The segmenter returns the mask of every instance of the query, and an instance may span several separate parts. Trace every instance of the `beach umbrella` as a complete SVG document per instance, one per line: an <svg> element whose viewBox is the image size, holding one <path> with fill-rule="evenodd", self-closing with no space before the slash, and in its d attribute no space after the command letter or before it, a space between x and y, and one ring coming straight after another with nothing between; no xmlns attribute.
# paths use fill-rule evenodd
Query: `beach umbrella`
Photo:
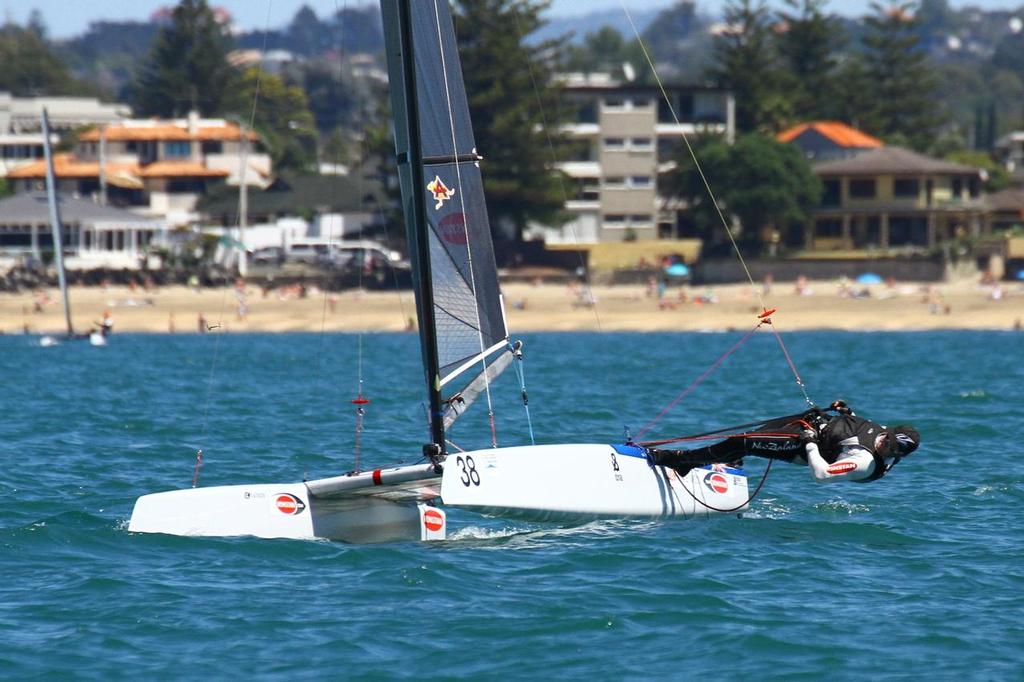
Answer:
<svg viewBox="0 0 1024 682"><path fill-rule="evenodd" d="M868 285L873 284L879 284L883 282L883 280L879 275L874 273L868 272L861 275L857 277L857 283L862 284Z"/></svg>
<svg viewBox="0 0 1024 682"><path fill-rule="evenodd" d="M674 277L684 277L689 275L690 273L689 267L682 263L675 263L665 268L664 271L666 275Z"/></svg>

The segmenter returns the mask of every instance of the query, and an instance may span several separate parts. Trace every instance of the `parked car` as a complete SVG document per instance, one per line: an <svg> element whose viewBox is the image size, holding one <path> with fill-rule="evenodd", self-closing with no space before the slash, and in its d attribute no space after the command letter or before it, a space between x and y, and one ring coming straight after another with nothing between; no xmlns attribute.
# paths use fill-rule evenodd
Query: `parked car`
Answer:
<svg viewBox="0 0 1024 682"><path fill-rule="evenodd" d="M256 265L279 265L283 263L285 259L285 250L281 247L262 247L254 250L250 252L250 262Z"/></svg>
<svg viewBox="0 0 1024 682"><path fill-rule="evenodd" d="M333 243L329 245L329 249L325 259L327 263L335 267L363 266L367 264L374 265L389 265L393 267L407 266L408 262L403 259L401 253L395 250L387 248L380 243L368 240L354 240Z"/></svg>
<svg viewBox="0 0 1024 682"><path fill-rule="evenodd" d="M287 253L286 260L293 262L312 264L320 263L328 254L328 245L324 243L296 243L291 246Z"/></svg>

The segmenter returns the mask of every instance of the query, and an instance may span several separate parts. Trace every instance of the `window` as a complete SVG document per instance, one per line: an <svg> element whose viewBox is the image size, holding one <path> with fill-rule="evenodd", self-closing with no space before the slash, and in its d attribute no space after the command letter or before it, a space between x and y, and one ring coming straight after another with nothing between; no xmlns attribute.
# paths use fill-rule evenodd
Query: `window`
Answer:
<svg viewBox="0 0 1024 682"><path fill-rule="evenodd" d="M649 214L635 214L630 216L630 222L635 226L649 225L652 221L652 216Z"/></svg>
<svg viewBox="0 0 1024 682"><path fill-rule="evenodd" d="M608 214L604 216L604 224L611 226L620 226L625 224L626 220L626 216L621 214Z"/></svg>
<svg viewBox="0 0 1024 682"><path fill-rule="evenodd" d="M607 187L621 188L626 186L625 178L620 176L609 176L604 179L604 186Z"/></svg>
<svg viewBox="0 0 1024 682"><path fill-rule="evenodd" d="M824 207L838 207L840 204L840 183L838 179L825 179L823 182L823 192L820 204Z"/></svg>
<svg viewBox="0 0 1024 682"><path fill-rule="evenodd" d="M894 196L904 198L915 198L919 195L920 187L920 182L916 179L898 178L894 180Z"/></svg>
<svg viewBox="0 0 1024 682"><path fill-rule="evenodd" d="M633 100L633 108L642 108L650 106L651 102L649 98L638 98Z"/></svg>
<svg viewBox="0 0 1024 682"><path fill-rule="evenodd" d="M849 184L849 197L858 199L873 198L876 196L876 183L874 179L860 179L856 180L851 180Z"/></svg>
<svg viewBox="0 0 1024 682"><path fill-rule="evenodd" d="M650 187L652 182L651 176L643 175L636 175L631 177L631 185L636 188L643 188Z"/></svg>
<svg viewBox="0 0 1024 682"><path fill-rule="evenodd" d="M650 150L653 148L652 139L648 137L636 137L631 139L631 147L635 150Z"/></svg>
<svg viewBox="0 0 1024 682"><path fill-rule="evenodd" d="M623 108L625 105L625 100L621 98L615 97L610 97L605 99L604 103L607 108Z"/></svg>
<svg viewBox="0 0 1024 682"><path fill-rule="evenodd" d="M604 147L607 149L623 149L625 146L625 139L616 137L604 138Z"/></svg>
<svg viewBox="0 0 1024 682"><path fill-rule="evenodd" d="M201 146L201 150L203 155L212 154L221 154L223 151L223 143L220 141L204 141Z"/></svg>
<svg viewBox="0 0 1024 682"><path fill-rule="evenodd" d="M190 156L190 143L187 141L172 141L165 143L165 157L170 158L186 158Z"/></svg>

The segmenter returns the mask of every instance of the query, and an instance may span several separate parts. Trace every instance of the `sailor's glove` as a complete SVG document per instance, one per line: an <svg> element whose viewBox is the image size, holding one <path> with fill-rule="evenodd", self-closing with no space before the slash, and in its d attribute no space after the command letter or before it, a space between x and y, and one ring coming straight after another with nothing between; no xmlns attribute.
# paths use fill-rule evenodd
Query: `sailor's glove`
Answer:
<svg viewBox="0 0 1024 682"><path fill-rule="evenodd" d="M805 445L808 443L815 442L816 444L818 437L818 433L812 429L806 429L801 432L800 441L801 445Z"/></svg>

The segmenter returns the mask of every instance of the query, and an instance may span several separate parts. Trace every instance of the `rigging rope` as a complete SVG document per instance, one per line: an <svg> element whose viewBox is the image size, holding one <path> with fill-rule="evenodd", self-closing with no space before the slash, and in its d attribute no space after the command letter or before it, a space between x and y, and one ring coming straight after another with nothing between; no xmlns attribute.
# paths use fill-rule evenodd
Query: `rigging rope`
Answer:
<svg viewBox="0 0 1024 682"><path fill-rule="evenodd" d="M209 373L203 413L200 442L205 442L208 434L209 409L212 396L215 372L218 363L220 342L222 333L215 334L213 357ZM272 0L268 0L262 48L257 66L257 77L249 121L249 130L253 129L259 99L262 76L262 66L268 39L272 4ZM240 189L238 207L236 211L236 217L240 233L241 229L241 189L245 180L245 172L247 165L248 147L245 130L240 130L240 140L242 144L242 154L240 161L239 185ZM218 324L208 326L200 313L200 323L207 326L202 332L223 329L223 320L227 297L226 285L222 290ZM202 449L198 449L196 463L194 467L192 487L198 486L199 473L202 463Z"/></svg>
<svg viewBox="0 0 1024 682"><path fill-rule="evenodd" d="M769 460L766 468L754 492L749 495L746 501L735 507L729 508L720 508L710 505L699 498L686 486L681 477L679 479L680 487L695 501L710 511L729 513L737 511L748 505L757 497L767 479L772 467L774 460Z"/></svg>
<svg viewBox="0 0 1024 682"><path fill-rule="evenodd" d="M476 327L480 359L483 375L492 439L492 447L497 447L497 439L489 377L487 373L487 362L484 356L486 348L484 343L477 292L473 254L469 232L469 218L466 209L460 162L456 161L453 164L456 174L456 183L458 187L459 202L463 218L462 223L466 246L470 285L474 300L473 308L476 320ZM453 155L458 155L458 149L447 65L444 52L438 5L439 0L434 0L433 4L439 51L451 137ZM422 188L415 188L415 191L422 191ZM434 419L441 418L435 414Z"/></svg>
<svg viewBox="0 0 1024 682"><path fill-rule="evenodd" d="M583 251L576 229L575 221L569 221L568 225L576 249L580 269L587 275L581 283L584 300L592 304L588 306L593 312L598 332L603 332L600 316L598 312L597 300L592 291L587 265L583 258ZM527 68L531 81L548 148L551 166L557 169L558 161L544 107L532 62L527 55L526 61ZM562 173L558 172L556 176L563 207L569 203L569 199ZM524 38L518 12L513 11L513 16L516 26L519 42L522 43Z"/></svg>
<svg viewBox="0 0 1024 682"><path fill-rule="evenodd" d="M656 65L624 1L620 0L620 4L628 20L637 41L650 68L658 88L689 153L691 158L739 261L748 279L752 292L757 298L763 312L758 316L761 320L758 327L762 324L769 324L801 391L808 406L815 407L811 399L792 359L770 317L775 311L767 308L761 292L755 285L753 278L719 202L709 182L690 142L682 127L680 120L659 73ZM679 396L670 406L674 406L683 396Z"/></svg>
<svg viewBox="0 0 1024 682"><path fill-rule="evenodd" d="M725 362L725 360L749 339L765 322L762 320L721 356L707 369L692 382L655 417L639 430L636 435L638 437L650 430L654 425L689 394L712 373Z"/></svg>

